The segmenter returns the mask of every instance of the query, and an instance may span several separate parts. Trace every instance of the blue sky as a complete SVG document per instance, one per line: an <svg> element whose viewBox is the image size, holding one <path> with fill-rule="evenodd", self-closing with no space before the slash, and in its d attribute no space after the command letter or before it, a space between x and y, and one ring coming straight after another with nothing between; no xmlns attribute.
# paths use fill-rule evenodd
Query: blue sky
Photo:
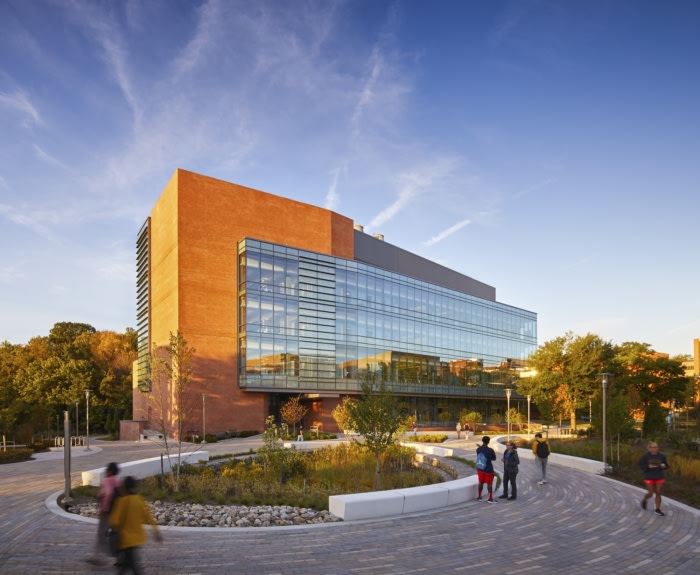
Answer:
<svg viewBox="0 0 700 575"><path fill-rule="evenodd" d="M594 333L611 342L641 341L670 354L692 354L692 339L700 336L700 270L697 262L700 203L700 3L692 1L602 0L233 1L2 0L0 8L0 339L22 344L62 321L86 322L103 331L135 327L135 236L176 167L186 169L338 211L393 243L496 287L498 301L539 313L539 343L561 335Z"/></svg>

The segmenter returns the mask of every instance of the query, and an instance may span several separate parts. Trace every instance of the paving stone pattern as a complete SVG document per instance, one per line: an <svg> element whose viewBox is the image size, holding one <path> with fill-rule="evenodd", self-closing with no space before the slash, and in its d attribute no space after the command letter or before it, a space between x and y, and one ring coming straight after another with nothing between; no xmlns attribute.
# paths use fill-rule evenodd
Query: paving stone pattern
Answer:
<svg viewBox="0 0 700 575"><path fill-rule="evenodd" d="M697 575L700 571L700 512L664 498L665 518L640 508L641 489L551 464L548 468L549 485L538 486L533 461L523 461L518 479L518 500L491 505L474 501L431 513L369 521L297 527L229 529L203 528L162 528L164 543L148 542L141 553L145 575L199 574L236 575L348 575L464 574L497 575L526 574L613 575L647 573L658 575ZM96 568L84 562L94 547L96 522L50 511L45 502L64 487L62 458L53 456L34 461L0 466L0 575L22 575L115 572L113 567ZM93 441L91 453L74 447L72 485L80 484L80 471L100 467L113 460L121 462L159 455L160 447L150 444ZM207 445L211 453L242 453L260 441L253 438ZM457 455L473 458L474 441L450 441Z"/></svg>

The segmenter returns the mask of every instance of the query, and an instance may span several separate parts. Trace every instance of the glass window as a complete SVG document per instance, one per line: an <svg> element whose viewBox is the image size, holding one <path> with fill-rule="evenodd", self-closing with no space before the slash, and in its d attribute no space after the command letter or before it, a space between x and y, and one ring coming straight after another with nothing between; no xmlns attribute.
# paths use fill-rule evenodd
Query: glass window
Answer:
<svg viewBox="0 0 700 575"><path fill-rule="evenodd" d="M273 287L274 267L274 257L270 254L262 253L260 259L260 277L261 291L266 292L271 292Z"/></svg>
<svg viewBox="0 0 700 575"><path fill-rule="evenodd" d="M526 358L536 347L536 316L530 312L477 298L352 261L295 250L272 244L246 240L240 244L240 294L239 300L241 373L251 376L242 385L257 385L253 377L275 378L274 385L311 389L356 390L364 376L417 385L460 385L466 389L466 377L452 366L454 362L479 361L485 367L499 366L504 357Z"/></svg>

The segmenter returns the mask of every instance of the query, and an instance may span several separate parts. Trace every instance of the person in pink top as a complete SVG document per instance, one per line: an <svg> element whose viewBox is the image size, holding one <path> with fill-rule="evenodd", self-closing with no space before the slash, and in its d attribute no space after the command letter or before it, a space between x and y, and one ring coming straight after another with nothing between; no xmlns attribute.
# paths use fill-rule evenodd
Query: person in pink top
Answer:
<svg viewBox="0 0 700 575"><path fill-rule="evenodd" d="M107 562L104 556L109 554L109 543L108 539L109 521L109 516L112 510L115 499L122 494L123 488L123 481L118 477L119 471L118 463L112 462L107 465L105 472L105 477L101 483L97 497L98 501L98 513L99 517L97 533L97 540L94 555L88 558L87 562L94 565L105 565Z"/></svg>

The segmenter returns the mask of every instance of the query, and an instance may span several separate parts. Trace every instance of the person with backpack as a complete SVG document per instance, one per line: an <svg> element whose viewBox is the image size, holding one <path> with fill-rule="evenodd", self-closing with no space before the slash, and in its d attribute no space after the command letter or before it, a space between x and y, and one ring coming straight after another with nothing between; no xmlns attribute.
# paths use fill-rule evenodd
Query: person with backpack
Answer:
<svg viewBox="0 0 700 575"><path fill-rule="evenodd" d="M495 451L488 445L491 437L485 436L482 439L482 445L477 448L476 453L476 464L478 480L478 495L477 500L482 502L482 493L484 485L487 487L488 497L487 503L495 503L493 496L493 488L494 472L493 463L496 459Z"/></svg>
<svg viewBox="0 0 700 575"><path fill-rule="evenodd" d="M539 486L547 483L546 478L546 474L548 457L551 452L549 445L546 439L543 438L541 433L537 433L533 442L532 450L535 457L535 461L541 472L541 480L537 482Z"/></svg>
<svg viewBox="0 0 700 575"><path fill-rule="evenodd" d="M503 455L502 460L504 464L503 487L503 494L499 498L510 500L515 500L517 497L516 477L519 470L519 456L514 442L509 440L506 444L506 449ZM509 488L510 484L510 498L508 494Z"/></svg>
<svg viewBox="0 0 700 575"><path fill-rule="evenodd" d="M122 481L118 476L119 472L119 465L115 462L110 462L105 469L105 477L101 483L97 496L98 502L98 517L97 540L94 554L85 560L90 564L98 566L106 565L107 561L104 556L108 556L110 551L108 535L109 527L109 516L112 510L116 498L120 496L123 488Z"/></svg>

